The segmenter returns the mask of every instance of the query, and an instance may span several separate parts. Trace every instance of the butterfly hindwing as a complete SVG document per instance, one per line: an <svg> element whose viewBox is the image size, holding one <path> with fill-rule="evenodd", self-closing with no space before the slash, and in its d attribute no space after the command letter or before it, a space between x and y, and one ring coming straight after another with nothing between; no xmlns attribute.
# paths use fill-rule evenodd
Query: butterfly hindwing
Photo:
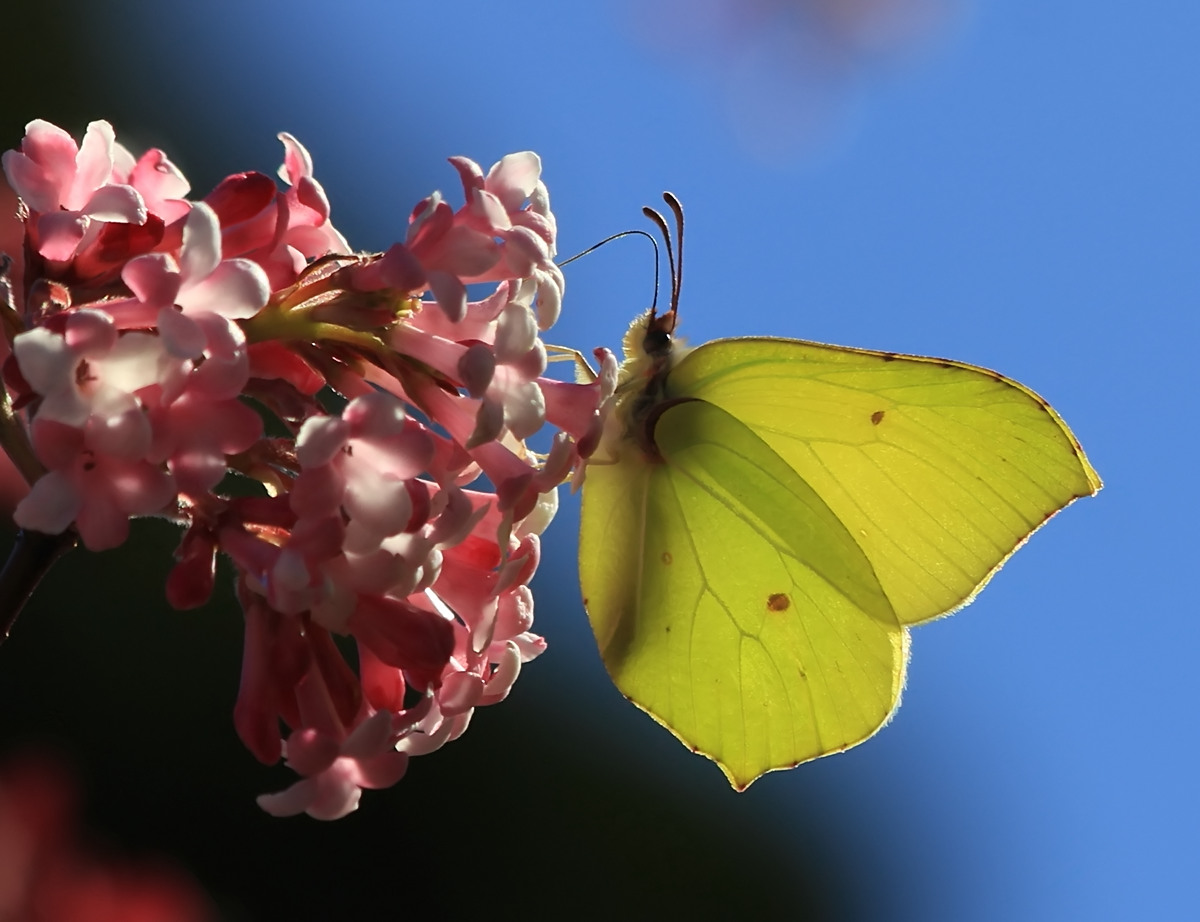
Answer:
<svg viewBox="0 0 1200 922"><path fill-rule="evenodd" d="M907 653L907 637L863 552L826 503L758 436L726 411L704 401L688 400L664 409L652 433L662 460L651 462L636 451L589 467L581 536L581 574L588 609L608 671L621 690L693 748L715 759L738 788L765 772L839 750L865 739L883 724L899 699Z"/></svg>

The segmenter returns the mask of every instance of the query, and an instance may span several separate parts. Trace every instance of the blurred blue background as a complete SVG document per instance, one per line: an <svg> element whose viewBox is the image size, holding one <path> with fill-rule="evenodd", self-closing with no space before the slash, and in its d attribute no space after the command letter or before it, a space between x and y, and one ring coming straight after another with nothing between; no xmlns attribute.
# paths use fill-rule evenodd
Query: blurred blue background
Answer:
<svg viewBox="0 0 1200 922"><path fill-rule="evenodd" d="M381 249L402 235L410 206L435 187L459 195L446 155L465 154L487 165L514 149L541 154L566 256L617 230L644 226L639 209L669 188L684 201L689 221L681 332L693 341L758 333L949 357L997 369L1042 393L1072 426L1107 485L1048 524L965 612L917 630L905 702L890 728L851 752L761 779L743 796L629 704L607 683L579 600L575 569L577 500L566 496L537 580L537 627L551 643L503 706L479 712L466 737L414 766L396 790L366 796L358 814L333 826L260 818L251 798L287 778L258 767L232 736L241 619L227 600L197 614L165 611L160 589L174 535L151 524L127 555L71 556L0 652L0 746L51 743L67 753L83 776L92 822L121 848L167 850L212 891L229 919L330 918L310 882L335 890L344 918L390 918L439 886L456 914L532 917L713 917L934 920L1195 919L1200 859L1197 722L1196 500L1192 488L1200 214L1198 7L1182 2L1115 4L908 0L609 0L593 3L402 2L141 4L127 1L89 7L53 2L22 10L2 109L5 148L17 144L26 120L43 116L79 134L89 118L110 118L129 147L163 146L201 195L228 172L275 169L282 129L309 146L339 227L357 248ZM568 267L564 316L547 340L581 349L613 346L652 293L652 255L642 241L617 242Z"/></svg>

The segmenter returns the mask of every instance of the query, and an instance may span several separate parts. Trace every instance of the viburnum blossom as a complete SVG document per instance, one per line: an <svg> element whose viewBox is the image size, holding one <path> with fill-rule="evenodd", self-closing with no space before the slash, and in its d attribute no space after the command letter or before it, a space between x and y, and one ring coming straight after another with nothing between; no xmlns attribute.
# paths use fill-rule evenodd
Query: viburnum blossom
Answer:
<svg viewBox="0 0 1200 922"><path fill-rule="evenodd" d="M267 812L335 819L356 808L362 789L394 785L412 757L430 753L465 732L475 708L504 700L523 666L546 648L533 625L532 579L540 557L540 536L557 510L557 486L578 474L597 442L615 379L612 355L600 354L602 374L589 385L550 380L541 334L562 310L563 276L554 261L556 225L535 153L510 154L486 172L466 157L452 157L465 200L456 210L436 191L414 207L401 241L379 254L354 253L330 221L330 206L305 148L284 134L283 189L263 173L236 173L200 201L161 150L133 158L106 122L91 123L81 145L49 122L34 121L19 148L3 155L4 174L20 202L26 240L3 315L11 354L5 363L4 445L32 485L14 514L22 529L79 540L94 551L123 543L132 517L157 515L180 524L182 536L164 592L177 609L202 605L213 591L218 553L232 560L245 624L244 666L233 720L244 743L263 763L283 759L300 777L288 790L259 798ZM525 444L548 423L557 430L543 456ZM351 637L357 654L352 666L333 639Z"/></svg>

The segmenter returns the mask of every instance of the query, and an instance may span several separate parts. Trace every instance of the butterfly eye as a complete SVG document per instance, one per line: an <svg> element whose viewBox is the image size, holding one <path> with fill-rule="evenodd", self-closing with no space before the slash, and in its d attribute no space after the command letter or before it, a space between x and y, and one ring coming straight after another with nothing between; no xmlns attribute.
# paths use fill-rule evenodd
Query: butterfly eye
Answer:
<svg viewBox="0 0 1200 922"><path fill-rule="evenodd" d="M643 348L646 354L650 356L656 356L661 355L668 351L671 347L671 334L663 329L651 329L647 333L643 340Z"/></svg>

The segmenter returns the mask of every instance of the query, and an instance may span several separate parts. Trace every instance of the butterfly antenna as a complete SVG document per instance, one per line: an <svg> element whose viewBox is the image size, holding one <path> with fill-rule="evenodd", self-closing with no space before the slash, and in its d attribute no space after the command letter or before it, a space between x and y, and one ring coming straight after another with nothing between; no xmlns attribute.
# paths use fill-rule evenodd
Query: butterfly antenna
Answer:
<svg viewBox="0 0 1200 922"><path fill-rule="evenodd" d="M611 242L621 238L633 235L643 236L651 242L655 252L654 269L654 296L651 309L656 309L659 287L660 255L658 241L653 235L643 230L638 229L619 232L611 235L558 263L560 268L590 253Z"/></svg>
<svg viewBox="0 0 1200 922"><path fill-rule="evenodd" d="M673 331L676 320L677 297L676 266L671 232L668 224L661 214L648 206L643 206L643 214L656 225L663 236L667 253L672 284L671 303L670 309L660 317L656 318L653 307L650 317L651 324L668 334Z"/></svg>
<svg viewBox="0 0 1200 922"><path fill-rule="evenodd" d="M682 206L677 197L669 191L663 193L663 198L674 215L677 230L676 239L676 256L672 273L672 312L677 311L683 275L684 219Z"/></svg>

